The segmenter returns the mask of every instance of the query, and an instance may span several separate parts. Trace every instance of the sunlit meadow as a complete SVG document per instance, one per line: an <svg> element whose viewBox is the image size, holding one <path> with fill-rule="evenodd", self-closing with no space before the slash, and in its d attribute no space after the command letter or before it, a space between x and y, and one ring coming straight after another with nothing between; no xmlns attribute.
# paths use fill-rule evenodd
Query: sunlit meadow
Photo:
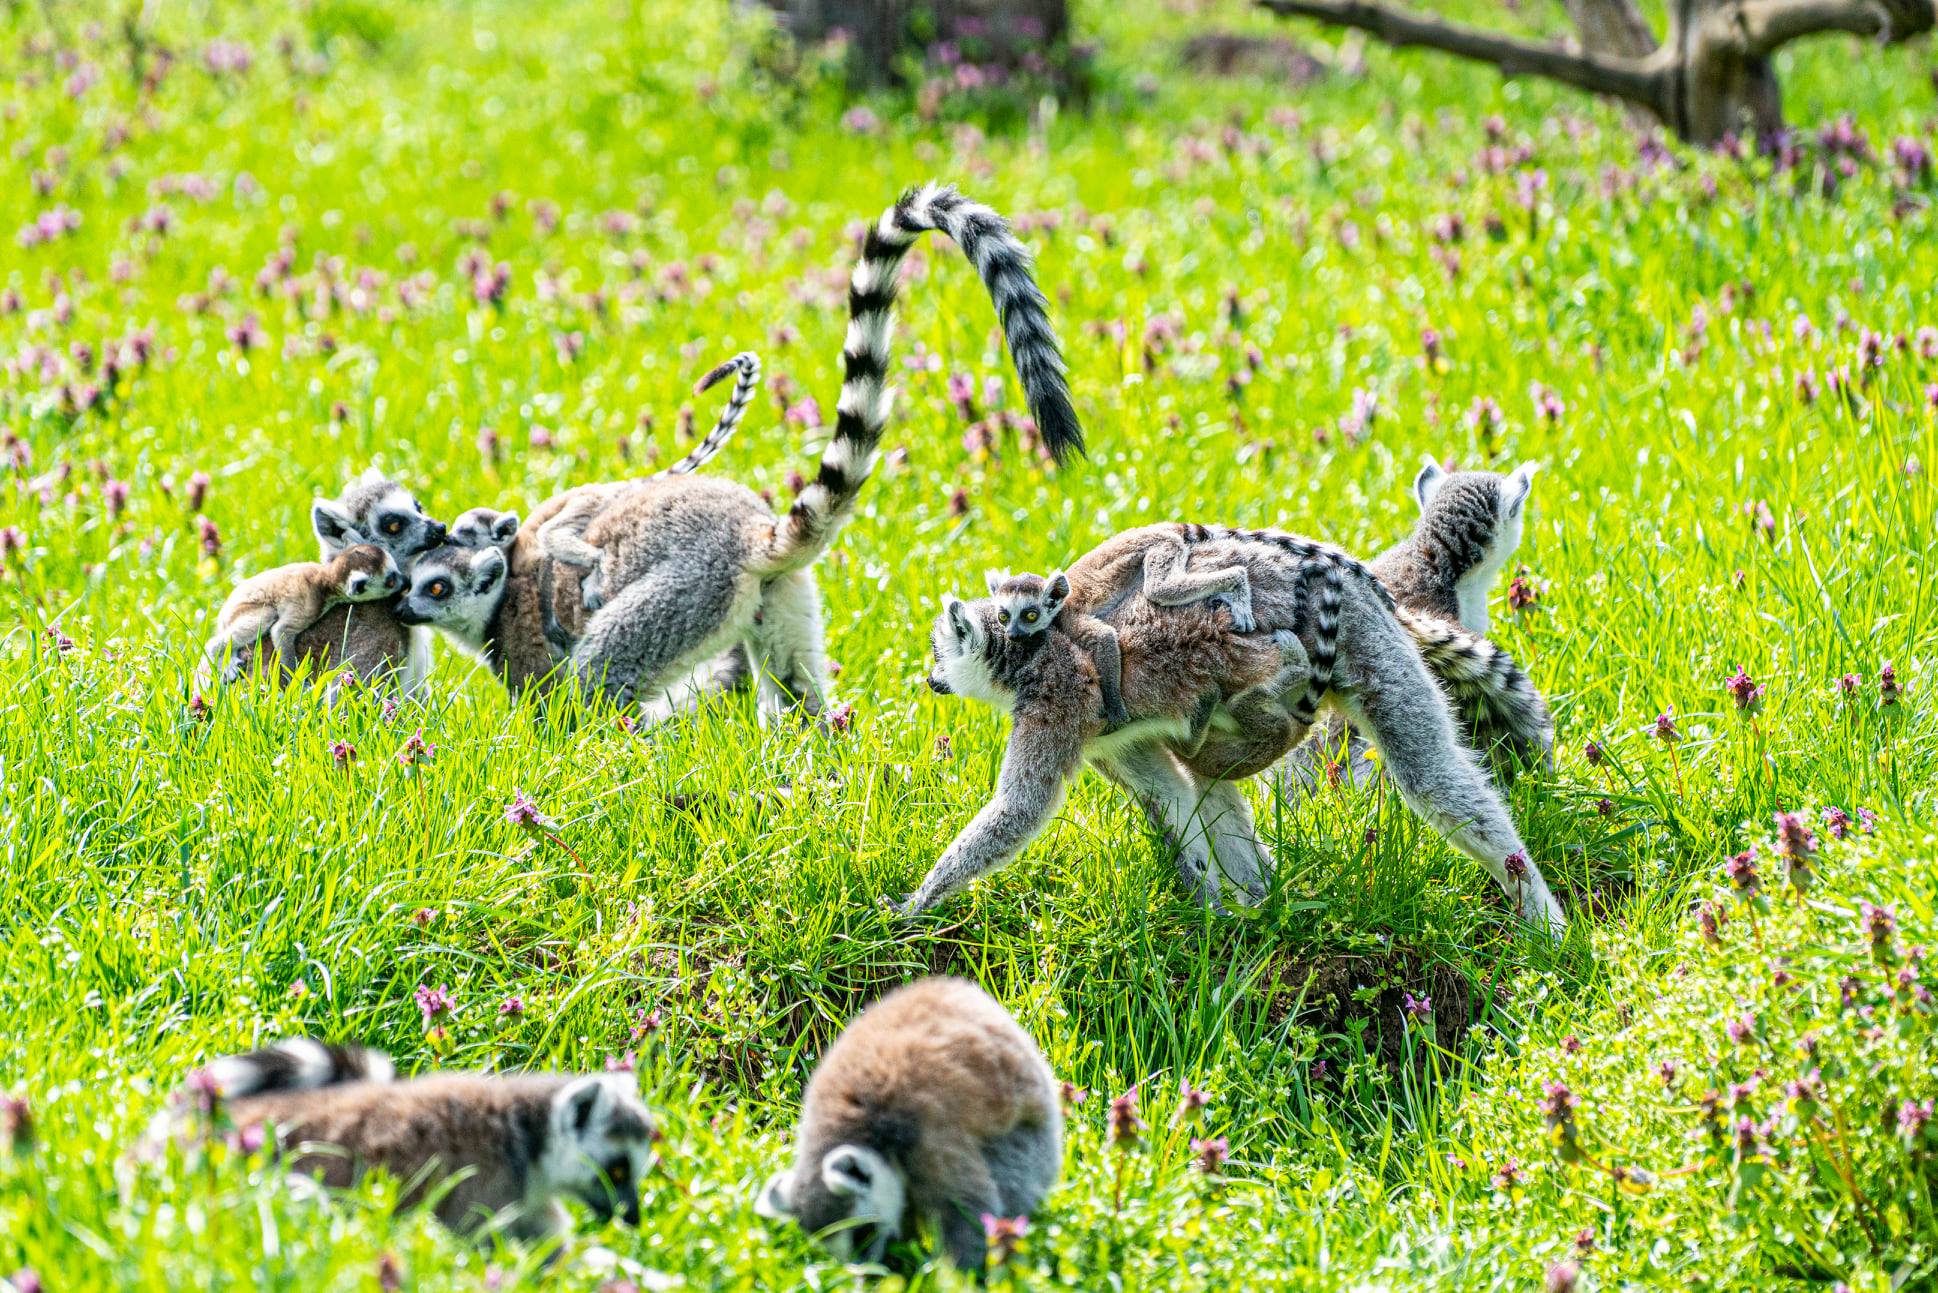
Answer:
<svg viewBox="0 0 1938 1293"><path fill-rule="evenodd" d="M941 970L979 979L1035 1034L1074 1096L1065 1179L987 1276L1020 1287L1912 1288L1938 1279L1933 1003L1921 977L1938 925L1931 557L1938 443L1938 246L1930 53L1827 41L1782 60L1795 134L1771 155L1686 153L1593 101L1432 58L1363 48L1222 4L1078 4L1088 60L1058 98L947 49L903 91L848 100L821 54L797 59L760 18L719 3L0 5L0 604L0 1277L14 1288L822 1288L871 1281L753 1215L815 1057L849 1014L897 981ZM1196 910L1128 804L1092 778L1024 859L906 935L875 904L912 886L992 786L1006 721L923 689L925 629L943 593L976 589L987 566L1050 569L1121 528L1165 518L1290 527L1369 556L1407 531L1421 453L1466 465L1543 463L1521 562L1496 597L1495 631L1550 697L1559 723L1557 770L1518 782L1512 806L1575 924L1561 948L1526 940L1481 874L1373 788L1259 808L1282 865L1271 904L1242 920ZM763 355L767 390L712 471L787 499L827 433L856 231L906 184L938 176L1012 215L1039 258L1092 453L1059 471L1036 454L986 296L946 242L925 244L907 274L892 448L822 572L842 706L830 731L763 730L739 699L647 743L610 713L511 704L486 670L442 647L423 703L245 686L199 695L193 655L238 576L314 554L307 506L374 462L445 518L671 462L715 412L693 379L740 348ZM267 1159L218 1143L138 1161L127 1150L201 1060L296 1032L383 1046L404 1069L633 1066L667 1132L640 1228L586 1229L565 1251L471 1246L390 1207L395 1181L324 1200L293 1194ZM1294 39L1319 56L1305 80L1206 79L1179 69L1181 41L1212 26ZM895 1252L893 1281L955 1287L921 1241ZM1560 6L1488 18L1559 34Z"/></svg>

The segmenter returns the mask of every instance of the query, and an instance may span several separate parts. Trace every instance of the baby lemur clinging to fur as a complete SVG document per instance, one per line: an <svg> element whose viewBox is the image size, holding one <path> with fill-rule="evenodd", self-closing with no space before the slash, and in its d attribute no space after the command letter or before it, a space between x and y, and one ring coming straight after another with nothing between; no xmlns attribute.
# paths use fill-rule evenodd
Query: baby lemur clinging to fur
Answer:
<svg viewBox="0 0 1938 1293"><path fill-rule="evenodd" d="M218 612L217 629L204 648L209 664L221 668L221 680L232 681L243 673L250 658L250 648L267 636L281 666L292 668L298 657L297 638L335 605L379 600L400 591L406 582L391 554L374 544L356 544L337 553L325 561L294 563L265 571L246 580L229 594Z"/></svg>

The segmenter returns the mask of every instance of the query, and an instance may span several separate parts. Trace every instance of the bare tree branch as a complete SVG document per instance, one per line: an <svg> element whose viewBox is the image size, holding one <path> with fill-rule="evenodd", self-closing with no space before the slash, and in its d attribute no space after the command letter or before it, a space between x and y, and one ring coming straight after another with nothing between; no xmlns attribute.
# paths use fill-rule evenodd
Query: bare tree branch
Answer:
<svg viewBox="0 0 1938 1293"><path fill-rule="evenodd" d="M1736 9L1735 15L1740 37L1747 52L1754 56L1768 55L1787 42L1823 32L1846 32L1866 37L1880 37L1900 42L1932 27L1932 6L1919 0L1889 5L1873 0L1751 0ZM1717 16L1726 17L1730 11L1724 9Z"/></svg>
<svg viewBox="0 0 1938 1293"><path fill-rule="evenodd" d="M1301 16L1368 32L1389 45L1427 47L1496 66L1505 75L1534 75L1563 82L1590 92L1609 95L1661 113L1666 81L1656 61L1591 54L1530 43L1506 36L1442 22L1386 6L1376 0L1255 0L1260 6L1283 16Z"/></svg>

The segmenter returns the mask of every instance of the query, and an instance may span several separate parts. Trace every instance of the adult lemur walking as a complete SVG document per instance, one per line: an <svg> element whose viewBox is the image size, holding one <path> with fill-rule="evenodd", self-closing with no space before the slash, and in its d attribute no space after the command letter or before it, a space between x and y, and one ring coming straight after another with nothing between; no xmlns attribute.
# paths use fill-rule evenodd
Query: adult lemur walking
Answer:
<svg viewBox="0 0 1938 1293"><path fill-rule="evenodd" d="M1137 722L1106 736L1096 712L1095 669L1072 662L1079 649L1063 635L1037 634L1026 654L996 629L992 605L949 603L932 639L938 689L968 695L1012 711L1012 734L993 798L948 847L902 910L918 914L1014 857L1046 824L1085 759L1127 788L1176 850L1180 873L1207 901L1218 903L1229 881L1249 902L1263 899L1271 863L1235 780L1269 766L1309 730L1313 695L1323 693L1376 743L1391 783L1407 805L1493 876L1529 923L1559 933L1566 921L1474 753L1461 743L1445 696L1423 654L1423 645L1479 663L1467 672L1468 686L1495 687L1502 673L1485 665L1494 649L1462 629L1400 611L1366 568L1332 548L1280 532L1176 526L1206 570L1243 566L1258 632L1296 635L1310 666L1284 672L1278 722L1244 721L1226 704L1201 747L1176 718L1210 689L1235 697L1256 686L1256 671L1233 677L1243 657L1232 654L1230 614L1193 607L1155 609L1135 591L1142 574L1140 547L1160 540L1167 527L1149 527L1109 540L1067 572L1091 610L1120 632L1126 704ZM1180 625L1214 619L1222 636L1196 636Z"/></svg>
<svg viewBox="0 0 1938 1293"><path fill-rule="evenodd" d="M872 468L889 409L888 379L892 314L902 259L922 232L945 232L975 265L996 306L1024 392L1044 442L1059 461L1082 449L1081 433L1066 384L1060 351L1026 252L997 212L932 183L907 191L869 230L851 280L843 381L834 431L815 477L779 517L748 487L715 478L685 476L645 482L616 499L587 529L584 540L602 553L606 603L586 621L570 661L581 682L622 703L636 697L659 702L644 715L649 721L669 716L673 702L660 699L668 687L730 645L744 645L756 675L763 718L795 706L815 715L824 707L827 673L820 597L810 567L840 530ZM409 621L436 625L475 648L484 646L504 597L503 567L483 572L493 553L445 547L419 565L401 614Z"/></svg>

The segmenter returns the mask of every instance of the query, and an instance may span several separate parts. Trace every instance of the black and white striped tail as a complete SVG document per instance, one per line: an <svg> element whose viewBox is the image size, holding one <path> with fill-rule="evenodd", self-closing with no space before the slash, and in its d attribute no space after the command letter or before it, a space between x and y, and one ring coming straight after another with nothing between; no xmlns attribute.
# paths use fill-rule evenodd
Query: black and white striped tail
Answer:
<svg viewBox="0 0 1938 1293"><path fill-rule="evenodd" d="M932 183L909 190L869 229L849 289L850 320L843 351L844 375L833 436L822 457L818 475L803 490L777 528L772 563L777 570L806 565L823 551L852 510L854 499L871 472L890 408L888 381L893 310L901 263L918 236L928 231L943 231L976 267L996 307L1026 399L1044 443L1058 462L1084 450L1081 431L1070 397L1059 346L1027 252L998 212L964 197L952 187Z"/></svg>
<svg viewBox="0 0 1938 1293"><path fill-rule="evenodd" d="M1512 656L1482 635L1475 634L1456 623L1404 608L1396 612L1402 625L1417 644L1432 673L1449 692L1471 738L1478 745L1490 746L1502 740L1517 757L1527 762L1548 762L1553 746L1553 721L1542 696Z"/></svg>
<svg viewBox="0 0 1938 1293"><path fill-rule="evenodd" d="M308 1090L358 1081L389 1082L395 1075L394 1065L385 1053L354 1046L333 1045L306 1038L291 1038L256 1051L215 1059L204 1070L222 1097L229 1100L261 1093Z"/></svg>
<svg viewBox="0 0 1938 1293"><path fill-rule="evenodd" d="M1305 724L1311 724L1326 693L1330 690L1337 660L1340 623L1347 579L1354 579L1370 587L1388 608L1395 606L1391 595L1365 565L1337 547L1283 531L1242 529L1188 524L1183 527L1186 542L1199 543L1215 539L1259 543L1273 547L1300 561L1296 585L1310 608L1312 639L1308 649L1312 669L1306 693L1291 707L1294 719ZM1303 630L1303 605L1298 630Z"/></svg>
<svg viewBox="0 0 1938 1293"><path fill-rule="evenodd" d="M714 368L695 384L694 394L703 393L731 373L738 374L728 402L712 429L696 448L678 462L658 473L659 477L691 473L714 457L738 428L757 389L761 371L760 360L751 352L743 352Z"/></svg>

